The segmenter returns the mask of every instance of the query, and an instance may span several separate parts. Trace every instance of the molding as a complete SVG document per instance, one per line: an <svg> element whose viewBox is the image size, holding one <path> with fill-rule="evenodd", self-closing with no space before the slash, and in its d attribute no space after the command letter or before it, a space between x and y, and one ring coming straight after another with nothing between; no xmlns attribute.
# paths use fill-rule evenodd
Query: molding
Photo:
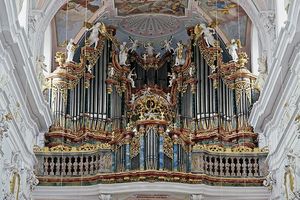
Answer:
<svg viewBox="0 0 300 200"><path fill-rule="evenodd" d="M202 194L206 199L210 199L235 200L267 200L269 195L267 188L261 187L231 187L213 186L209 186L201 184L185 184L175 183L157 182L153 183L141 182L134 183L112 184L100 184L93 186L66 186L62 187L44 186L38 186L35 191L33 195L35 200L44 200L48 199L57 200L66 200L93 199L97 199L100 194L118 194L150 192L160 193L166 193L170 192L174 193L191 194Z"/></svg>

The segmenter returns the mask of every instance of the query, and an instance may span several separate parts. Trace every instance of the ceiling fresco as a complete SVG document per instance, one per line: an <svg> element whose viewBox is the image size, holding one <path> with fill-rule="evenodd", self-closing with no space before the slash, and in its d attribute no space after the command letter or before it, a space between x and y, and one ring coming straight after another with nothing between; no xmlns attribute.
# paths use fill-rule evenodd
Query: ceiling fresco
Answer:
<svg viewBox="0 0 300 200"><path fill-rule="evenodd" d="M198 0L198 5L212 20L217 21L220 28L225 34L228 39L229 40L233 38L236 39L240 39L243 45L245 45L248 17L242 8L236 4L229 0Z"/></svg>
<svg viewBox="0 0 300 200"><path fill-rule="evenodd" d="M65 41L75 37L82 27L83 26L83 22L86 21L100 8L102 0L69 0L68 4L63 5L60 10L59 10L55 16L56 29L57 35L57 42L59 46L63 44L64 42Z"/></svg>
<svg viewBox="0 0 300 200"><path fill-rule="evenodd" d="M97 18L97 20L101 20L108 24L119 27L118 36L122 39L127 38L129 34L142 40L155 40L159 41L173 35L176 41L176 37L181 37L188 38L186 34L186 27L192 26L198 23L216 21L219 27L227 41L240 38L243 46L246 46L246 39L249 22L249 18L241 7L229 0L172 0L130 0L69 0L69 3L64 5L58 12L55 17L56 30L57 34L57 42L58 46L62 45L65 41L75 37L83 26L83 22L89 20L104 5L104 10L106 11L105 18Z"/></svg>
<svg viewBox="0 0 300 200"><path fill-rule="evenodd" d="M132 1L124 0L115 0L115 5L114 5L117 10L117 14L120 16L124 16L137 14L154 13L165 14L179 16L184 16L185 14L185 9L187 8L188 4L188 0L171 0L173 1L167 0L130 0Z"/></svg>

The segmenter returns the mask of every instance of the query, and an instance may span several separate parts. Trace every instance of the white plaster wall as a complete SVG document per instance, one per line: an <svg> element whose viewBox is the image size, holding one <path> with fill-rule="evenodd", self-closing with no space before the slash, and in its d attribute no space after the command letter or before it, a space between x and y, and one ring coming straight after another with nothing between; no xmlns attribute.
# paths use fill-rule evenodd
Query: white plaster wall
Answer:
<svg viewBox="0 0 300 200"><path fill-rule="evenodd" d="M278 27L279 31L279 35L275 43L276 45L269 61L269 74L264 87L264 91L253 107L250 119L251 124L254 126L254 130L262 135L267 142L269 153L267 160L269 170L273 175L274 180L271 185L272 191L270 199L286 199L284 179L285 167L288 163L288 154L292 152L297 159L295 161L295 185L294 193L300 192L300 177L298 173L300 169L299 156L300 153L299 148L300 144L299 125L300 103L300 1L294 1L290 8L286 24L284 28L280 25ZM298 199L295 197L291 197L287 199ZM279 23L281 16L277 16ZM298 198L300 199L300 194Z"/></svg>
<svg viewBox="0 0 300 200"><path fill-rule="evenodd" d="M50 111L43 97L39 87L35 72L35 64L29 44L28 33L27 29L21 24L27 21L18 22L18 15L15 2L10 0L2 0L0 3L1 12L0 13L0 103L0 110L1 114L10 114L13 119L8 119L1 116L0 121L0 199L14 199L17 194L12 194L9 187L10 181L15 173L20 176L20 182L18 195L20 200L27 199L31 199L32 191L37 182L33 170L36 160L33 149L39 134L46 132L51 123ZM29 4L23 8L28 8Z"/></svg>

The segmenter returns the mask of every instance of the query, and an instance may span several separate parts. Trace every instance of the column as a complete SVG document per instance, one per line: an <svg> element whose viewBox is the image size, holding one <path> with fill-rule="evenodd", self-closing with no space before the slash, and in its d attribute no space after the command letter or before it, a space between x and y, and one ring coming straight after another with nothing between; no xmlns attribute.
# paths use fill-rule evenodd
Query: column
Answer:
<svg viewBox="0 0 300 200"><path fill-rule="evenodd" d="M187 172L191 172L191 168L192 158L192 152L191 154L192 150L192 146L190 144L188 149L189 151L188 150L188 155L186 156L188 156L187 171Z"/></svg>
<svg viewBox="0 0 300 200"><path fill-rule="evenodd" d="M145 149L144 142L145 144L144 139L145 129L143 125L141 125L139 129L140 139L140 170L144 170L145 169L144 162L145 164L144 155L144 151Z"/></svg>
<svg viewBox="0 0 300 200"><path fill-rule="evenodd" d="M129 171L131 167L130 156L130 141L131 137L128 135L126 136L125 151L126 151L125 154L125 167L126 171Z"/></svg>
<svg viewBox="0 0 300 200"><path fill-rule="evenodd" d="M116 152L115 145L113 145L112 148L112 172L116 172Z"/></svg>
<svg viewBox="0 0 300 200"><path fill-rule="evenodd" d="M177 135L173 135L173 171L178 171L178 137Z"/></svg>
<svg viewBox="0 0 300 200"><path fill-rule="evenodd" d="M164 152L163 148L164 140L163 133L164 135L164 127L162 126L160 126L158 131L159 133L159 170L163 170L164 168Z"/></svg>

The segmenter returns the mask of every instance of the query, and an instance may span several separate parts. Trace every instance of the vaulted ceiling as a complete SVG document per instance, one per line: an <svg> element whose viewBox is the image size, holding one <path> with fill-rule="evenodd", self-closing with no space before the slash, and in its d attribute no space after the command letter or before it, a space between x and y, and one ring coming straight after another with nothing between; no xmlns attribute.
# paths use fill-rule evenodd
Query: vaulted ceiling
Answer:
<svg viewBox="0 0 300 200"><path fill-rule="evenodd" d="M230 0L176 0L172 1L166 0L75 0L69 0L68 3L64 4L56 14L54 19L56 38L56 45L61 46L67 40L74 37L77 42L84 32L83 24L84 20L93 23L98 20L103 21L108 24L117 27L117 36L119 40L126 40L130 35L142 41L146 41L159 42L172 35L177 40L187 40L186 28L194 25L198 23L217 24L217 32L226 43L233 38L239 38L242 42L243 46L249 46L248 36L250 36L251 22L242 8Z"/></svg>

